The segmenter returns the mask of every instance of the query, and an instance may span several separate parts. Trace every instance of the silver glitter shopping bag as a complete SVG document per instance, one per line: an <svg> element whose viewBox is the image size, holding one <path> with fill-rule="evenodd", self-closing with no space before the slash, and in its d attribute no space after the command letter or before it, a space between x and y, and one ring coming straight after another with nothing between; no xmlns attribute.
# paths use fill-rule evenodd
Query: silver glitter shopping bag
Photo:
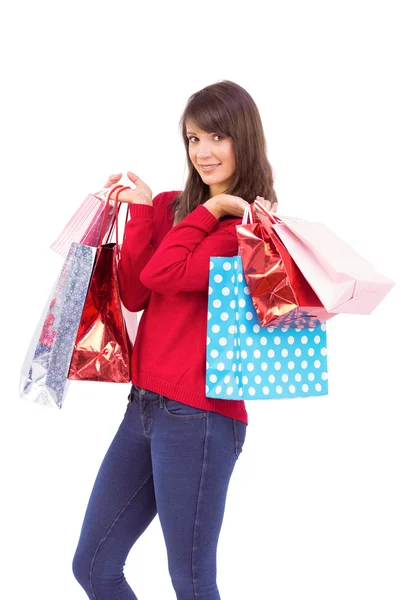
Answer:
<svg viewBox="0 0 400 600"><path fill-rule="evenodd" d="M43 312L30 345L22 368L20 384L20 398L44 405L61 408L69 383L67 378L76 337L85 301L91 278L97 248L75 243L72 243L62 269Z"/></svg>

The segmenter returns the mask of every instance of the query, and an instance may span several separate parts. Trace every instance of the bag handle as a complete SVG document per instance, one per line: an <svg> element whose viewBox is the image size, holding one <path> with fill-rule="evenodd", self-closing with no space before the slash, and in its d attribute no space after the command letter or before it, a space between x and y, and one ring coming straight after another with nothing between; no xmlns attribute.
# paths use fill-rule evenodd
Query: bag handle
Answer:
<svg viewBox="0 0 400 600"><path fill-rule="evenodd" d="M273 224L277 223L281 223L282 221L270 211L269 211L261 204L256 200L252 203L247 205L244 211L243 219L242 220L242 224L244 225L248 223L253 224L256 220L256 211L261 212L268 217Z"/></svg>
<svg viewBox="0 0 400 600"><path fill-rule="evenodd" d="M118 262L120 258L120 254L118 240L118 221L119 211L121 207L122 202L120 202L118 207L116 209L116 244L117 260ZM118 202L119 196L121 192L127 189L132 189L128 186L123 186L125 187L120 187L117 192L115 201L117 206ZM126 225L128 218L129 209L129 205L127 205L127 208L125 224Z"/></svg>
<svg viewBox="0 0 400 600"><path fill-rule="evenodd" d="M103 196L107 196L106 195L109 190L109 188L102 188L102 189L94 193L93 195L100 198Z"/></svg>
<svg viewBox="0 0 400 600"><path fill-rule="evenodd" d="M256 210L266 215L273 224L277 224L282 223L282 220L273 213L272 212L267 210L263 205L256 200L253 202L254 210Z"/></svg>
<svg viewBox="0 0 400 600"><path fill-rule="evenodd" d="M249 223L252 224L254 223L254 219L255 217L254 212L254 208L253 204L248 204L245 208L243 218L242 220L242 224L245 225Z"/></svg>
<svg viewBox="0 0 400 600"><path fill-rule="evenodd" d="M99 240L98 249L102 245L104 236L105 234L107 219L109 213L110 203L110 197L113 191L119 188L124 187L120 184L113 186L107 190L106 198L106 202L104 212L103 223L101 233ZM110 229L110 233L114 226L116 215L117 217L117 205L116 207L116 211L113 217L113 223ZM109 238L111 236L108 236L108 240Z"/></svg>

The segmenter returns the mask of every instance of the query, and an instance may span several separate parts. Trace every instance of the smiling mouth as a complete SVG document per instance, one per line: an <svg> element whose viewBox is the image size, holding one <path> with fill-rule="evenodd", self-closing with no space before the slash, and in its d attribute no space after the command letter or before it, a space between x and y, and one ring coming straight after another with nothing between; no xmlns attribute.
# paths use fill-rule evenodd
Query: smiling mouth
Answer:
<svg viewBox="0 0 400 600"><path fill-rule="evenodd" d="M220 166L220 162L219 164L209 165L200 165L200 168L205 172L213 170Z"/></svg>

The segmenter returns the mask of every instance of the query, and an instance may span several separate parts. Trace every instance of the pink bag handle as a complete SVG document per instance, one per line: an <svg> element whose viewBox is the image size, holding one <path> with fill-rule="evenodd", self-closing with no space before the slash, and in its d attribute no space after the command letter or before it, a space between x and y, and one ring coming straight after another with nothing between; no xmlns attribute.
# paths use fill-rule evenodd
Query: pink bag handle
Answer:
<svg viewBox="0 0 400 600"><path fill-rule="evenodd" d="M256 210L262 213L268 217L273 224L277 224L282 223L282 220L278 217L274 215L275 214L270 211L269 211L261 204L256 200L255 200L253 204L253 208L254 212Z"/></svg>

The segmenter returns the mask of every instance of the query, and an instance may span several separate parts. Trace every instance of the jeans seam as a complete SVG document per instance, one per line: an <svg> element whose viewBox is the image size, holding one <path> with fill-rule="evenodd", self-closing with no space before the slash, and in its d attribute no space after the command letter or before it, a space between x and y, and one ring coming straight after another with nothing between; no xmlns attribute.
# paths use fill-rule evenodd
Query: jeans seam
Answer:
<svg viewBox="0 0 400 600"><path fill-rule="evenodd" d="M195 600L199 597L196 591L197 577L197 565L196 565L198 549L198 540L200 528L198 518L201 497L202 497L203 486L206 477L208 464L208 443L210 422L210 418L206 418L206 429L204 443L203 460L199 488L195 517L193 533L192 554L192 568L193 588L194 600Z"/></svg>
<svg viewBox="0 0 400 600"><path fill-rule="evenodd" d="M238 451L238 438L235 419L231 419L233 420L234 439L234 447L235 453L237 457L239 456Z"/></svg>
<svg viewBox="0 0 400 600"><path fill-rule="evenodd" d="M98 553L102 545L107 538L119 518L124 512L134 498L147 482L153 473L151 472L140 485L131 496L117 514L103 537L100 541L94 553L90 568L89 577L89 581L94 600L98 600L93 588L92 582L92 578L94 567L95 562Z"/></svg>

